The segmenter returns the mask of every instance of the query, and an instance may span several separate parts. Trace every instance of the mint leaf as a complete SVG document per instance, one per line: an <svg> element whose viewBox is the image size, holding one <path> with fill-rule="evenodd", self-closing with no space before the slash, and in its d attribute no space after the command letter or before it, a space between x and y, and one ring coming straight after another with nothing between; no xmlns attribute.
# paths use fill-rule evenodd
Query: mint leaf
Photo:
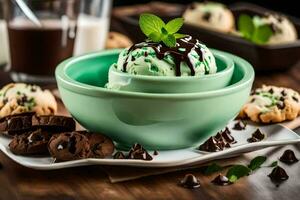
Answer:
<svg viewBox="0 0 300 200"><path fill-rule="evenodd" d="M175 33L174 36L177 40L178 39L183 38L187 36L186 34Z"/></svg>
<svg viewBox="0 0 300 200"><path fill-rule="evenodd" d="M153 32L148 36L151 41L156 42L160 42L161 40L161 33L157 32Z"/></svg>
<svg viewBox="0 0 300 200"><path fill-rule="evenodd" d="M243 14L239 16L238 21L238 29L242 34L245 38L251 40L252 36L254 32L255 28L252 18L248 15Z"/></svg>
<svg viewBox="0 0 300 200"><path fill-rule="evenodd" d="M213 164L208 165L206 169L204 170L204 174L207 175L220 171L224 168L223 167L215 163L211 163Z"/></svg>
<svg viewBox="0 0 300 200"><path fill-rule="evenodd" d="M165 24L160 18L155 15L148 13L144 13L146 14L141 14L139 20L139 25L143 33L147 36L154 32L158 32L160 33L163 26L164 28Z"/></svg>
<svg viewBox="0 0 300 200"><path fill-rule="evenodd" d="M168 36L162 38L162 40L166 46L171 47L177 46L176 45L176 39L174 35L171 34L167 35Z"/></svg>
<svg viewBox="0 0 300 200"><path fill-rule="evenodd" d="M229 169L226 175L226 176L229 180L229 181L233 183L240 178L244 176L250 175L248 174L251 172L251 168L250 170L247 166L241 165L235 165Z"/></svg>
<svg viewBox="0 0 300 200"><path fill-rule="evenodd" d="M165 27L169 34L171 34L175 33L180 30L180 29L182 26L184 22L184 19L182 18L176 18L172 20L167 23Z"/></svg>
<svg viewBox="0 0 300 200"><path fill-rule="evenodd" d="M260 25L262 26L258 26L255 30L252 37L252 41L258 44L262 44L266 43L273 34L273 32L270 26L268 25Z"/></svg>
<svg viewBox="0 0 300 200"><path fill-rule="evenodd" d="M259 156L255 157L255 158L251 160L250 165L249 163L248 168L252 170L253 171L261 167L261 165L265 162L267 158L264 156Z"/></svg>
<svg viewBox="0 0 300 200"><path fill-rule="evenodd" d="M228 178L229 182L233 183L237 181L238 179L238 177L234 175L232 175Z"/></svg>
<svg viewBox="0 0 300 200"><path fill-rule="evenodd" d="M168 35L168 32L166 28L164 27L162 27L161 31L163 35Z"/></svg>
<svg viewBox="0 0 300 200"><path fill-rule="evenodd" d="M278 161L275 161L271 163L268 167L276 167L278 165Z"/></svg>

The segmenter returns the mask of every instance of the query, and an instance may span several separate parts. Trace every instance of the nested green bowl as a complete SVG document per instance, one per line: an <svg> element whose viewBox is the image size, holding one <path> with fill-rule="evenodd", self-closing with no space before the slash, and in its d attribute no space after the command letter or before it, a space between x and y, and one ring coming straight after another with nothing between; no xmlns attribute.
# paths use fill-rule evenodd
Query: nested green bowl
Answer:
<svg viewBox="0 0 300 200"><path fill-rule="evenodd" d="M231 80L233 73L234 69L234 65L233 61L230 57L226 56L221 52L216 50L211 50L216 60L217 68L217 73L200 76L190 76L174 77L156 76L138 75L134 75L122 72L117 70L113 64L109 70L109 87L115 90L130 91L136 92L155 93L186 93L207 91L219 89L228 86Z"/></svg>
<svg viewBox="0 0 300 200"><path fill-rule="evenodd" d="M229 86L221 89L211 91L194 93L170 94L157 94L110 90L103 87L107 83L109 66L116 61L120 50L110 50L85 55L78 57L71 58L61 63L56 70L56 77L60 94L65 105L75 119L83 126L89 130L94 131L101 132L112 138L115 142L124 147L128 147L137 142L149 149L176 149L189 147L197 145L211 135L225 126L232 119L236 116L242 106L246 101L250 92L254 77L254 72L252 66L246 61L236 56L223 52L222 54L233 59L235 65L233 75Z"/></svg>

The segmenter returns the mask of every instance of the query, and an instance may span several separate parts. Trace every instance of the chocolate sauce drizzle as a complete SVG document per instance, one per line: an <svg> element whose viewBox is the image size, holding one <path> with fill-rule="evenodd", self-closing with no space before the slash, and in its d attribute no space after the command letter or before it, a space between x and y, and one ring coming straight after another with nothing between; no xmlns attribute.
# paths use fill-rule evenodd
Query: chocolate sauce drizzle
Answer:
<svg viewBox="0 0 300 200"><path fill-rule="evenodd" d="M143 47L152 47L154 50L158 59L163 59L165 55L169 54L170 55L174 58L175 64L175 70L176 76L181 76L180 63L182 62L186 62L191 72L191 76L195 76L195 70L188 56L189 53L193 50L195 50L200 57L200 61L203 62L204 58L201 46L196 44L201 43L196 39L192 38L191 36L187 36L187 37L179 39L177 39L177 42L175 47L168 47L162 43L160 43L148 42L148 41L132 45L129 49L128 52L127 57L123 65L123 72L127 72L127 67L129 55L130 52ZM205 69L205 74L209 73L208 69ZM181 51L179 50L180 48L185 49L185 51Z"/></svg>

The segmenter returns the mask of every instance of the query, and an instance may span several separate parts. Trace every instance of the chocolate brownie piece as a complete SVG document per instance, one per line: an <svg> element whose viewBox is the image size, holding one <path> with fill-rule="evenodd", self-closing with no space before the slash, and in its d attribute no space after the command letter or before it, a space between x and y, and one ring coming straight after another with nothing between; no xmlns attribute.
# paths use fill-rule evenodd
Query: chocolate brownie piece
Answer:
<svg viewBox="0 0 300 200"><path fill-rule="evenodd" d="M21 133L23 133L32 129L32 116L35 114L32 112L27 112L29 113L25 113L7 116L1 119L0 120L0 132L4 134L11 135L15 135Z"/></svg>
<svg viewBox="0 0 300 200"><path fill-rule="evenodd" d="M88 138L90 146L90 157L93 158L104 158L110 156L111 156L114 151L114 145L111 139L99 133L89 133L88 132L84 133L87 138Z"/></svg>
<svg viewBox="0 0 300 200"><path fill-rule="evenodd" d="M32 127L36 128L40 128L44 130L58 132L74 131L76 127L76 124L73 118L72 117L60 116L54 115L50 115L36 116L36 115L32 117Z"/></svg>
<svg viewBox="0 0 300 200"><path fill-rule="evenodd" d="M50 136L47 132L43 131L40 129L37 130L25 133L20 135L16 135L10 143L9 146L10 150L15 154L23 155L36 154L48 154L48 152L47 145L50 138Z"/></svg>
<svg viewBox="0 0 300 200"><path fill-rule="evenodd" d="M66 132L61 134L53 135L51 138L48 144L48 149L52 157L59 161L66 161L79 159L88 158L90 154L90 145L87 137L83 134L81 134L77 132Z"/></svg>

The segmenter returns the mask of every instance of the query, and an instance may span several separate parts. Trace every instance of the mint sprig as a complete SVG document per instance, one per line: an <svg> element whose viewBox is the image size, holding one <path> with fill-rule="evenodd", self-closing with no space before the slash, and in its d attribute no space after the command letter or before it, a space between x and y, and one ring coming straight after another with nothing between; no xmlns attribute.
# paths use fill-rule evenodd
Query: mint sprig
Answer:
<svg viewBox="0 0 300 200"><path fill-rule="evenodd" d="M184 18L176 18L170 21L166 24L165 23L162 19L155 15L149 13L145 13L140 15L139 21L139 25L142 31L148 38L148 40L150 40L154 42L163 42L166 46L171 47L175 47L176 45L176 39L182 38L186 36L185 34L176 33L180 30L184 22Z"/></svg>
<svg viewBox="0 0 300 200"><path fill-rule="evenodd" d="M251 160L250 165L249 163L248 168L252 170L253 171L261 167L264 162L266 161L267 157L263 156L259 156L255 157L255 158Z"/></svg>
<svg viewBox="0 0 300 200"><path fill-rule="evenodd" d="M251 168L250 170L247 166L241 165L235 165L229 169L226 175L226 176L231 183L237 182L236 181L240 178L246 176L248 176L250 174L251 170Z"/></svg>
<svg viewBox="0 0 300 200"><path fill-rule="evenodd" d="M248 15L244 14L243 14L239 16L238 21L238 30L242 35L244 38L257 44L263 44L267 43L271 36L274 34L271 28L268 24L254 23L254 19Z"/></svg>

